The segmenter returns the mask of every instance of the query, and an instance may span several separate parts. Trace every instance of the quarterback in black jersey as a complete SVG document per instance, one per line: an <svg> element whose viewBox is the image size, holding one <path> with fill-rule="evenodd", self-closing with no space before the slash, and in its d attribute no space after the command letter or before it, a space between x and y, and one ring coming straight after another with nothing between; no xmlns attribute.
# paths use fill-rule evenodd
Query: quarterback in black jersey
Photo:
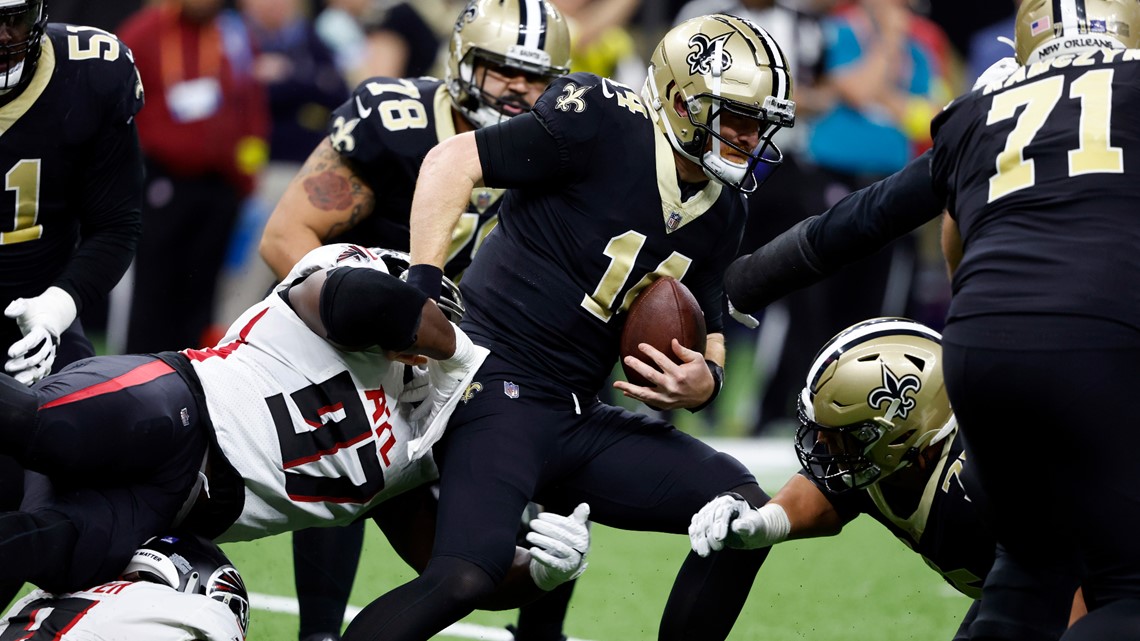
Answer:
<svg viewBox="0 0 1140 641"><path fill-rule="evenodd" d="M6 353L5 371L29 385L53 369L94 353L75 318L84 305L107 294L128 267L141 231L142 164L133 117L143 105L143 91L129 49L109 33L90 27L47 23L45 0L0 3L0 170L4 171L7 194L0 202L0 303L6 307L0 322L0 342Z"/></svg>
<svg viewBox="0 0 1140 641"><path fill-rule="evenodd" d="M721 273L740 243L746 210L739 191L751 191L781 160L770 136L795 120L787 61L774 39L752 22L721 14L689 20L668 32L655 51L643 94L608 79L580 72L555 81L528 114L445 141L428 155L421 172L411 213L413 265L408 281L435 295L454 227L475 184L509 188L499 209L500 220L467 270L462 285L469 312L464 330L491 352L433 450L441 470L440 519L433 558L422 577L375 600L351 623L344 639L424 640L464 615L501 580L509 563L518 513L530 499L553 507L589 498L593 517L600 523L630 529L685 533L692 512L718 493L734 489L758 504L768 500L744 465L661 421L602 403L596 396L618 357L618 339L631 301L652 280L668 274L685 282L701 304L710 333L705 355L673 344L682 365L653 350L629 362L657 386L614 385L629 396L665 408L699 408L712 400L719 386L723 357ZM714 560L691 555L683 566L660 627L659 639L726 639L765 551L736 551Z"/></svg>
<svg viewBox="0 0 1140 641"><path fill-rule="evenodd" d="M795 446L803 467L766 505L757 509L730 493L714 499L694 516L689 530L693 550L704 556L729 546L747 548L766 547L788 540L836 535L859 514L868 514L919 555L961 594L975 599L954 637L955 641L969 640L969 627L978 614L983 582L994 563L996 543L974 508L962 481L971 469L943 383L940 335L922 324L898 317L866 320L842 331L821 348L809 371L800 404L800 423ZM1074 603L1074 618L1083 612L1083 602ZM1064 627L1049 632L1055 639Z"/></svg>
<svg viewBox="0 0 1140 641"><path fill-rule="evenodd" d="M408 219L416 179L425 155L441 141L529 110L552 79L569 71L570 43L566 19L546 0L471 0L459 15L451 37L446 79L374 77L360 84L346 102L333 113L328 137L315 149L278 204L267 223L259 251L278 278L283 277L298 259L323 243L349 242L400 249L408 248ZM333 638L340 630L363 539L363 526L359 523L344 527L307 530L294 534L294 554L301 615L301 637ZM474 189L448 252L447 275L457 279L495 223L502 189ZM561 607L551 598L520 612L520 636L537 641L558 641L570 585L566 585ZM545 630L540 634L531 620Z"/></svg>

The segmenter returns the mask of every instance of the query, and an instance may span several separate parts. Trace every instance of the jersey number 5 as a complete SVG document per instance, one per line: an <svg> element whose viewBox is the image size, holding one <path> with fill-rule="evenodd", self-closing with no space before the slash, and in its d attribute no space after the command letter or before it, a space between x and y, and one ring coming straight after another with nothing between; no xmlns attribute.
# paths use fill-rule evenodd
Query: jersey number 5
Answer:
<svg viewBox="0 0 1140 641"><path fill-rule="evenodd" d="M1023 152L1043 126L1064 94L1065 77L1057 75L995 95L988 115L987 126L1013 118L1019 107L1025 107L1007 138L1005 147L996 160L997 174L990 178L989 203L1013 192L1033 186L1036 182L1034 159L1026 160ZM1069 98L1080 100L1079 147L1068 152L1068 177L1096 173L1123 173L1123 150L1110 144L1112 108L1112 93L1113 69L1099 69L1086 72L1070 83Z"/></svg>

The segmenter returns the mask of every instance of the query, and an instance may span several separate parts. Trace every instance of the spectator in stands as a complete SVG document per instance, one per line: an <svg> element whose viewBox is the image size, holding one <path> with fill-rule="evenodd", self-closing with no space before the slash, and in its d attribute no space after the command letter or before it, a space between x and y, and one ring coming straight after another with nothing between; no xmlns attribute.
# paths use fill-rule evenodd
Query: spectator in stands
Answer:
<svg viewBox="0 0 1140 641"><path fill-rule="evenodd" d="M150 105L137 119L142 146L147 162L146 196L143 210L144 230L134 268L134 283L126 350L133 352L154 352L200 342L212 316L217 277L241 203L250 192L267 155L268 112L264 89L254 80L254 53L248 31L237 13L222 10L222 0L165 0L139 11L122 26L119 36L133 49Z"/></svg>

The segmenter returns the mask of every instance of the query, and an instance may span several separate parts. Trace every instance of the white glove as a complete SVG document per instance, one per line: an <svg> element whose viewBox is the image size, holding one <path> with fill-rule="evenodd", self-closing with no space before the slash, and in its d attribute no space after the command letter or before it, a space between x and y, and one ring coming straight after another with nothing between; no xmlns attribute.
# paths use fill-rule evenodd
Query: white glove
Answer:
<svg viewBox="0 0 1140 641"><path fill-rule="evenodd" d="M590 540L588 525L589 505L582 502L569 517L542 511L529 525L532 531L527 533L526 540L535 546L530 549L531 558L529 569L533 581L541 590L549 591L561 584L578 578L587 568L586 556L589 550Z"/></svg>
<svg viewBox="0 0 1140 641"><path fill-rule="evenodd" d="M700 557L707 557L711 552L723 549L726 544L738 549L754 549L767 547L786 540L791 526L785 511L781 506L770 502L759 509L752 508L750 504L734 495L726 494L717 497L705 505L692 519L689 529L691 547Z"/></svg>
<svg viewBox="0 0 1140 641"><path fill-rule="evenodd" d="M489 353L487 349L474 344L462 330L453 324L457 347L451 358L440 361L429 361L427 368L427 379L431 389L423 401L409 416L412 432L417 436L408 442L409 460L414 461L425 455L442 436L448 420L467 387L473 380L476 373Z"/></svg>
<svg viewBox="0 0 1140 641"><path fill-rule="evenodd" d="M68 293L58 287L52 286L36 297L28 299L20 298L11 302L4 311L5 316L15 319L23 335L22 339L10 346L7 353L9 359L5 365L5 371L12 375L22 384L30 385L48 374L54 362L60 335L74 322L77 312L75 301Z"/></svg>
<svg viewBox="0 0 1140 641"><path fill-rule="evenodd" d="M983 72L974 83L972 90L976 90L985 86L1006 80L1010 76L1021 66L1013 57L1005 57L994 63Z"/></svg>
<svg viewBox="0 0 1140 641"><path fill-rule="evenodd" d="M411 368L412 374L412 379L405 383L396 401L402 405L409 404L420 403L426 399L430 392L430 380L428 366L406 366Z"/></svg>
<svg viewBox="0 0 1140 641"><path fill-rule="evenodd" d="M755 329L759 327L760 323L754 316L743 313L735 309L730 299L728 302L728 310L731 317L749 329Z"/></svg>

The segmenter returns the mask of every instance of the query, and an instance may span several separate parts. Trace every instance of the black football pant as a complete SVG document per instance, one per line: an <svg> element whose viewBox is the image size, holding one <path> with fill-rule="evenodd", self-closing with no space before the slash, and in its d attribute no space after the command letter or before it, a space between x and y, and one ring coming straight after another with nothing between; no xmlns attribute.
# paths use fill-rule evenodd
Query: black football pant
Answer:
<svg viewBox="0 0 1140 641"><path fill-rule="evenodd" d="M522 377L507 364L491 355L476 377L483 389L455 410L444 438L433 450L441 472L440 505L432 560L420 577L373 602L349 625L345 640L424 640L466 614L503 579L513 559L519 516L531 498L554 512L567 514L580 502L589 502L592 520L605 525L632 530L686 534L692 515L719 493L736 490L757 506L768 500L744 465L661 421L587 398L576 399L561 385ZM767 550L729 550L703 560L692 552L678 575L660 627L659 640L726 639L765 555Z"/></svg>
<svg viewBox="0 0 1140 641"><path fill-rule="evenodd" d="M948 325L943 341L945 378L950 399L960 423L975 476L966 489L1007 554L997 559L1010 567L987 576L979 617L972 630L973 638L1022 639L1010 630L1030 617L1067 620L1068 609L1062 607L1080 582L1090 611L1089 622L1065 635L1066 639L1086 638L1080 630L1113 630L1113 639L1140 639L1140 628L1129 626L1126 607L1108 605L1140 598L1140 548L1135 541L1140 528L1140 437L1135 396L1140 348L1140 332L1105 321L1028 317L973 318ZM1001 591L1004 576L1022 584L1022 602L1008 597L989 604L989 595ZM986 612L1000 606L1005 612Z"/></svg>
<svg viewBox="0 0 1140 641"><path fill-rule="evenodd" d="M196 401L187 385L169 365L151 356L107 356L82 360L26 389L4 374L0 376L0 448L25 467L51 478L51 490L25 501L20 510L0 513L0 581L29 581L54 593L82 589L116 578L141 542L169 528L189 495L205 455L207 442Z"/></svg>

